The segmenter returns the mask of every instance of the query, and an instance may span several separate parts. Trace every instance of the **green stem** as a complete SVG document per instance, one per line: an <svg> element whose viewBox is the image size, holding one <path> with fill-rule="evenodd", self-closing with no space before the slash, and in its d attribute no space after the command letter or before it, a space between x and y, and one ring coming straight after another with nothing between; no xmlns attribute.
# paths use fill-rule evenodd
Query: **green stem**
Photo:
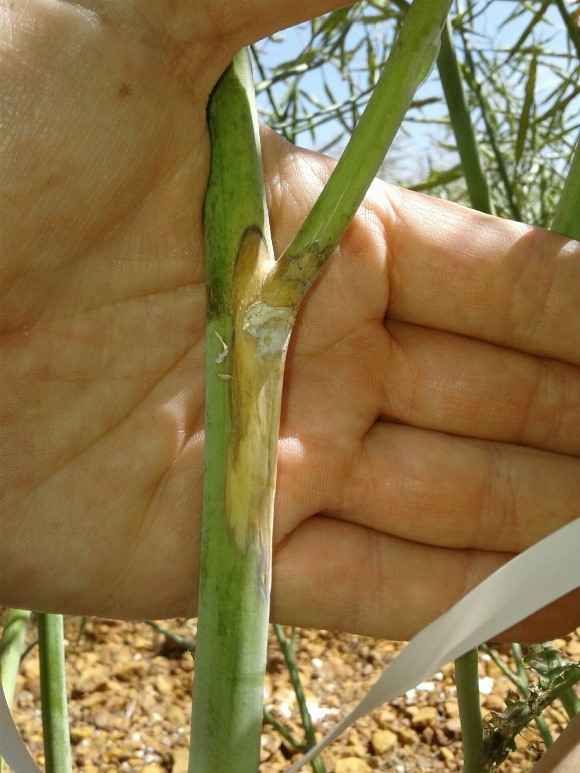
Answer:
<svg viewBox="0 0 580 773"><path fill-rule="evenodd" d="M464 773L481 773L483 741L483 726L479 700L478 653L476 648L455 660L455 678L463 742L464 766Z"/></svg>
<svg viewBox="0 0 580 773"><path fill-rule="evenodd" d="M521 694L525 696L528 689L528 684L527 673L520 674L518 668L518 674L516 674L505 664L501 658L497 656L493 650L486 644L483 644L479 646L481 650L488 655L497 667L514 685ZM514 646L512 643L512 649Z"/></svg>
<svg viewBox="0 0 580 773"><path fill-rule="evenodd" d="M63 616L55 614L38 614L37 618L39 645L41 704L46 773L65 773L72 770L67 704L64 656L64 643Z"/></svg>
<svg viewBox="0 0 580 773"><path fill-rule="evenodd" d="M144 620L143 622L157 632L162 634L179 648L185 651L189 651L193 655L195 655L195 644L191 642L152 620Z"/></svg>
<svg viewBox="0 0 580 773"><path fill-rule="evenodd" d="M25 610L15 609L9 609L6 613L0 643L0 682L4 691L7 703L10 707L13 699L16 679L19 668L28 621L31 613Z"/></svg>
<svg viewBox="0 0 580 773"><path fill-rule="evenodd" d="M518 643L512 643L511 645L512 653L520 685L519 689L524 697L528 697L530 693L529 686L529 680L528 673L525 666L521 645Z"/></svg>
<svg viewBox="0 0 580 773"><path fill-rule="evenodd" d="M316 743L316 739L301 683L295 658L293 645L292 641L288 641L282 626L275 624L274 629L279 645L283 654L293 688L296 696L304 730L306 739L306 748L310 750ZM312 770L316 773L325 773L325 767L320 756L316 756L311 762Z"/></svg>
<svg viewBox="0 0 580 773"><path fill-rule="evenodd" d="M558 9L567 29L570 39L575 47L577 55L580 59L580 31L578 27L578 23L571 15L564 0L554 0L554 3Z"/></svg>
<svg viewBox="0 0 580 773"><path fill-rule="evenodd" d="M272 726L286 741L293 748L303 753L307 751L306 745L300 743L284 725L268 710L264 708L263 713L263 717L266 722L272 725Z"/></svg>
<svg viewBox="0 0 580 773"><path fill-rule="evenodd" d="M441 47L437 61L437 65L461 162L472 207L488 214L495 214L489 187L484 171L472 122L466 100L459 66L453 44L451 23L448 18L441 32Z"/></svg>
<svg viewBox="0 0 580 773"><path fill-rule="evenodd" d="M198 614L189 773L255 773L259 763L263 680L266 663L271 567L271 535L283 364L292 317L288 312L275 319L264 313L258 299L262 278L273 263L263 189L261 163L252 77L246 50L239 52L220 80L209 101L208 122L212 145L210 175L204 206L204 218L208 312L206 360L205 461Z"/></svg>
<svg viewBox="0 0 580 773"><path fill-rule="evenodd" d="M481 86L476 77L476 67L467 42L463 36L463 44L466 68L465 72L467 81L477 100L485 128L486 134L496 162L498 173L504 187L511 216L514 220L522 221L522 215L506 165L504 158L496 138L496 134L493 126L489 108Z"/></svg>
<svg viewBox="0 0 580 773"><path fill-rule="evenodd" d="M414 0L408 11L376 87L363 114L329 180L291 244L277 262L265 287L264 300L273 307L288 306L296 309L350 222L384 159L385 154L396 134L418 86L428 74L438 52L440 33L451 4L451 0Z"/></svg>
<svg viewBox="0 0 580 773"><path fill-rule="evenodd" d="M451 23L448 18L441 34L441 49L437 60L437 64L447 104L470 200L473 207L488 214L494 214L494 208L486 178L484 172L472 122L465 97L460 69L453 44ZM478 651L476 647L455 661L455 673L459 711L463 738L464 768L465 773L474 773L480 769L483 743L483 726L479 698L478 659Z"/></svg>
<svg viewBox="0 0 580 773"><path fill-rule="evenodd" d="M525 664L520 643L512 643L512 653L517 672L518 679L516 680L512 675L512 680L517 687L524 698L529 699L531 693L528 673ZM548 749L553 743L553 739L551 733L545 720L541 715L537 715L534 719L542 740Z"/></svg>
<svg viewBox="0 0 580 773"><path fill-rule="evenodd" d="M551 226L551 230L574 239L580 240L580 138L576 144L567 178Z"/></svg>
<svg viewBox="0 0 580 773"><path fill-rule="evenodd" d="M580 138L576 144L566 181L552 223L551 230L574 239L580 239L580 218L578 214L580 210ZM570 720L580 711L580 701L572 688L566 688L559 697ZM575 43L580 56L580 35L576 29Z"/></svg>
<svg viewBox="0 0 580 773"><path fill-rule="evenodd" d="M568 716L569 720L572 720L580 711L580 700L577 696L573 688L569 688L560 695L560 700Z"/></svg>

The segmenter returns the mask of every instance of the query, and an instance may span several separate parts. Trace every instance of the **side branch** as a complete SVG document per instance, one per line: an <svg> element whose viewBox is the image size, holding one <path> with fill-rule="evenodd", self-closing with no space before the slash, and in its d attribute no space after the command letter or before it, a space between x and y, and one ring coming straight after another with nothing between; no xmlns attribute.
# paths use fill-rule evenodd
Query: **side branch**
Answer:
<svg viewBox="0 0 580 773"><path fill-rule="evenodd" d="M453 0L414 0L408 11L376 87L363 114L330 178L293 241L277 262L267 278L262 297L269 306L291 306L295 311L348 226L378 170L400 126L417 88L429 73L438 54L441 31Z"/></svg>

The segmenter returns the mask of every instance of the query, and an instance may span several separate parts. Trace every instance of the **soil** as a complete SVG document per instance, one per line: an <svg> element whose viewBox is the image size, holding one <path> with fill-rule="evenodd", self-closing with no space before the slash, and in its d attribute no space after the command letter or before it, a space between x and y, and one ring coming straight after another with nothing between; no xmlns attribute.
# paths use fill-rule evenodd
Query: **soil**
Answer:
<svg viewBox="0 0 580 773"><path fill-rule="evenodd" d="M126 771L187 773L191 689L194 666L193 656L163 633L144 623L68 618L65 623L70 725L74 769L86 773ZM461 735L452 666L447 666L431 680L361 720L322 754L327 773L366 773L373 770L406 773L461 770ZM404 644L323 631L297 630L295 636L296 660L317 736L323 734L354 705ZM13 709L15 720L38 765L43 766L38 650L34 647L22 662ZM265 688L265 706L296 738L303 739L296 700L277 641L271 633ZM298 754L271 724L263 722L260 773L284 771ZM502 710L510 683L488 656L480 657L481 701L483 710ZM536 730L528 726L501 771L513 773L530 770L544 749ZM195 620L172 620L158 623L191 643L195 642ZM568 721L558 701L544 713L555 738ZM580 628L572 635L555 643L574 659L580 658ZM36 637L33 624L29 632L29 642ZM507 663L509 650L499 652Z"/></svg>

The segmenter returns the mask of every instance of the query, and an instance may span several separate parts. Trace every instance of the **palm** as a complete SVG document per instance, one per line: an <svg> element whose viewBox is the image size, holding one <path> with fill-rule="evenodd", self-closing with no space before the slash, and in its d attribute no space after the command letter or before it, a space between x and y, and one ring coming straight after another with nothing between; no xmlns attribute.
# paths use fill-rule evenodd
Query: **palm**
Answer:
<svg viewBox="0 0 580 773"><path fill-rule="evenodd" d="M201 211L209 160L205 100L242 37L213 39L200 4L183 3L174 17L164 17L164 3L150 25L136 19L112 19L100 27L71 7L34 42L22 40L28 67L2 61L3 73L27 102L15 101L18 126L3 164L8 226L2 277L2 516L9 525L3 537L8 563L17 569L3 596L14 605L123 616L160 617L194 613L202 475L205 300ZM329 627L380 629L380 603L369 620L356 607L357 594L385 595L377 583L390 559L395 574L403 561L432 574L444 559L454 580L424 581L424 607L409 613L409 597L399 596L403 617L397 635L405 635L461 591L470 571L480 576L502 561L501 551L516 551L547 531L541 524L531 530L522 515L508 540L497 543L497 520L482 525L481 518L493 505L477 464L479 439L534 446L552 457L579 452L570 446L572 412L554 438L539 440L540 410L526 426L507 429L490 406L482 412L477 388L463 384L450 399L459 363L479 362L490 347L479 340L466 345L463 321L431 325L387 280L398 259L396 247L387 255L384 232L394 225L382 191L350 229L337 257L302 308L289 353L282 420L276 525L275 610L285 620ZM276 247L283 247L317 193L325 162L295 152L267 135L264 150ZM465 498L449 509L449 494L460 475L476 477ZM578 495L571 466L555 476L568 504ZM335 582L336 603L315 593L319 575L321 588ZM470 548L481 550L476 569L465 569ZM284 179L291 179L295 195L284 195ZM571 517L560 499L561 523ZM486 377L492 383L503 360ZM399 321L383 322L387 311ZM465 461L467 437L472 459Z"/></svg>
<svg viewBox="0 0 580 773"><path fill-rule="evenodd" d="M22 124L13 139L20 144L8 180L17 190L9 240L19 248L3 263L9 271L3 307L7 366L14 378L4 381L3 405L14 418L7 428L3 447L10 457L1 467L9 477L8 506L18 509L20 530L13 534L16 551L23 535L45 529L59 538L45 565L36 558L30 573L61 578L57 598L80 588L111 612L146 581L165 599L174 597L176 587L192 582L194 571L184 554L180 564L171 559L184 546L193 557L200 485L201 431L203 427L203 349L204 303L201 210L209 156L204 115L205 98L226 62L212 57L213 65L200 74L193 63L178 76L171 41L164 46L139 42L111 25L95 26L74 8L66 9L53 21L54 29L27 51L31 66L43 73L26 93L30 110L36 105L43 123ZM23 68L7 68L8 76L19 82ZM153 570L148 578L141 575L146 564ZM187 91L188 80L200 93Z"/></svg>
<svg viewBox="0 0 580 773"><path fill-rule="evenodd" d="M205 127L205 101L230 54L215 57L211 38L192 47L191 55L176 63L174 41L143 43L106 24L95 34L93 22L71 7L57 17L40 53L28 52L32 65L44 74L26 93L31 105L38 105L44 124L21 125L13 141L21 144L8 173L19 194L8 237L19 248L3 263L9 271L3 305L3 327L8 330L4 360L12 378L4 381L3 405L13 418L4 435L7 515L19 513L19 528L12 536L17 551L24 534L58 534L54 549L30 569L36 575L57 578L59 601L82 587L95 606L113 614L126 603L133 614L182 612L195 596L195 553L201 489L205 293L203 283L202 203L208 166L209 145ZM7 75L18 83L22 71L7 67ZM51 35L60 43L56 53Z"/></svg>

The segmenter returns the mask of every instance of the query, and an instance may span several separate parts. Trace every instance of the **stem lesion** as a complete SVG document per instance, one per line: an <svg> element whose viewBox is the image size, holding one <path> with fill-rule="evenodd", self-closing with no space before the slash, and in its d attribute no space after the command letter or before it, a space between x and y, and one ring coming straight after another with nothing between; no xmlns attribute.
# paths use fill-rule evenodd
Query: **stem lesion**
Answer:
<svg viewBox="0 0 580 773"><path fill-rule="evenodd" d="M231 300L231 313L233 321L229 389L231 428L226 477L225 505L226 517L239 549L244 552L250 542L264 547L269 544L275 483L276 441L278 433L284 360L291 326L291 321L283 331L278 320L256 325L256 309L264 308L261 298L263 282L274 262L270 247L257 227L250 227L244 233L235 263Z"/></svg>

